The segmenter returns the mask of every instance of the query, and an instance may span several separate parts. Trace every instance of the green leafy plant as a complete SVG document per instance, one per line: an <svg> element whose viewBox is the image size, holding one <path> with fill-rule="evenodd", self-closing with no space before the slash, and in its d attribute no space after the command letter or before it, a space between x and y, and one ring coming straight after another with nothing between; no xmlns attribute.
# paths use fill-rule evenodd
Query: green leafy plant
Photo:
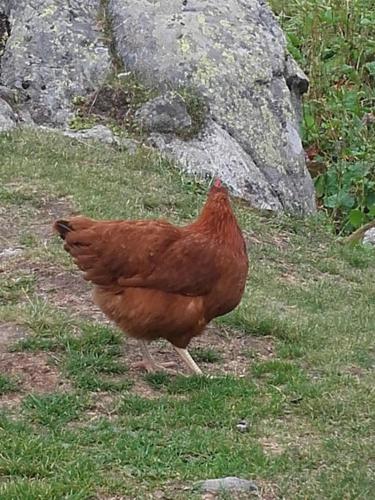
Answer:
<svg viewBox="0 0 375 500"><path fill-rule="evenodd" d="M354 229L356 229L375 217L375 185L374 174L369 164L359 162L355 163L344 162L333 165L324 173L319 175L315 181L315 185L317 194L322 200L324 207L326 207L343 232Z"/></svg>
<svg viewBox="0 0 375 500"><path fill-rule="evenodd" d="M316 0L303 2L297 1L271 0L271 5L286 34L289 51L310 78L310 89L305 97L302 130L304 146L316 150L321 167L315 182L318 197L322 205L332 216L338 231L347 232L374 217L375 143L374 109L375 99L375 42L372 34L375 28L375 13L372 0L361 0L354 2L343 2L336 0Z"/></svg>
<svg viewBox="0 0 375 500"><path fill-rule="evenodd" d="M339 232L347 232L374 217L373 200L375 173L375 116L374 112L375 98L375 41L372 35L375 19L374 4L372 0L361 0L350 2L335 0L288 1L284 0L271 0L270 3L287 37L288 50L310 78L310 88L304 99L302 129L303 141L307 149L311 147L317 151L321 168L315 182L318 196L323 207L331 214Z"/></svg>

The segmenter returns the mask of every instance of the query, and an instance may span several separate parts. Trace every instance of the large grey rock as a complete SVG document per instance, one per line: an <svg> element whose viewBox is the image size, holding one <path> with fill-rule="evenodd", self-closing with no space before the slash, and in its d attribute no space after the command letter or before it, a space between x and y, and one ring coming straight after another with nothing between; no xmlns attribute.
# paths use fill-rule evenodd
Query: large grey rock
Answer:
<svg viewBox="0 0 375 500"><path fill-rule="evenodd" d="M1 61L1 80L3 85L19 91L21 109L29 111L33 120L38 124L64 125L69 120L72 97L76 95L83 95L94 90L107 76L110 66L110 59L108 49L103 42L97 19L101 0L74 0L67 2L56 0L7 0L4 11L9 15L11 34L7 41L4 54Z"/></svg>
<svg viewBox="0 0 375 500"><path fill-rule="evenodd" d="M235 477L224 477L226 478L212 479L203 481L196 484L196 486L203 491L209 493L218 493L223 491L232 492L247 492L250 494L258 494L258 488L256 484L252 481L239 478Z"/></svg>
<svg viewBox="0 0 375 500"><path fill-rule="evenodd" d="M16 127L16 116L13 111L11 107L4 99L0 98L0 132L5 132L12 129Z"/></svg>
<svg viewBox="0 0 375 500"><path fill-rule="evenodd" d="M117 49L128 70L136 72L144 83L164 90L189 85L197 88L209 102L212 118L223 133L220 150L216 152L212 147L212 132L184 145L173 139L168 147L178 158L182 156L184 165L194 170L207 141L211 152L211 161L207 164L207 154L201 157L202 169L210 169L217 163L224 163L220 158L227 145L232 151L236 143L236 159L226 167L233 174L225 180L256 206L263 206L266 199L269 206L294 212L309 213L315 210L313 185L305 164L304 153L299 135L300 95L308 87L307 79L287 54L285 37L264 0L186 0L162 0L155 2L147 0L109 0L109 7ZM267 193L262 189L267 185Z"/></svg>
<svg viewBox="0 0 375 500"><path fill-rule="evenodd" d="M186 141L170 135L154 134L150 135L150 143L168 156L177 160L184 170L191 173L208 174L220 177L226 184L230 186L234 195L248 199L253 205L261 209L279 211L283 208L279 199L275 197L266 177L253 161L250 155L243 150L233 137L213 120L209 120L203 133L197 138Z"/></svg>

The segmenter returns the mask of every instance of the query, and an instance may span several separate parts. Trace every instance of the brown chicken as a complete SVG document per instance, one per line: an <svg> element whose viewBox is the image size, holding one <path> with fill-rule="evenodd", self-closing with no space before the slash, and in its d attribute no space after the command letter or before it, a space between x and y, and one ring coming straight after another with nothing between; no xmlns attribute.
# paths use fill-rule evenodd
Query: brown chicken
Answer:
<svg viewBox="0 0 375 500"><path fill-rule="evenodd" d="M75 217L68 220L57 220L53 227L65 241L64 246L80 269L85 273L84 277L94 284L94 301L109 318L124 332L139 340L144 359L141 364L148 372L161 368L154 361L148 349L148 342L158 338L167 339L191 370L196 373L202 372L186 349L191 339L201 334L208 323L214 318L228 313L238 305L243 294L248 270L248 259L244 239L231 207L227 191L220 180L216 180L200 215L196 221L184 227L178 227L161 220L139 220L99 221L84 217Z"/></svg>

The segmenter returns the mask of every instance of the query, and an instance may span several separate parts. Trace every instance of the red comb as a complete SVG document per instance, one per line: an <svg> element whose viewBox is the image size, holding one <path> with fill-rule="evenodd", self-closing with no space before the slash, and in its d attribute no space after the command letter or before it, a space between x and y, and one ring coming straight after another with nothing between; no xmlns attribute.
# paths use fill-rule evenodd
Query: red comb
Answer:
<svg viewBox="0 0 375 500"><path fill-rule="evenodd" d="M214 187L218 188L222 187L222 183L220 179L216 179L214 183Z"/></svg>

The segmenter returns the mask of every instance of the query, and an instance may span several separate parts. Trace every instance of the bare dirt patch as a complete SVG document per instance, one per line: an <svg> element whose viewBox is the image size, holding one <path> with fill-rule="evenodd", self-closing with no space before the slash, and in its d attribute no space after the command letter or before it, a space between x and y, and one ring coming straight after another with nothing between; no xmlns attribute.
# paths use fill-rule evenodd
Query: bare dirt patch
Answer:
<svg viewBox="0 0 375 500"><path fill-rule="evenodd" d="M22 387L22 391L27 392L46 393L55 391L58 388L66 384L61 378L57 369L52 366L47 353L33 353L17 352L11 353L0 353L0 365L3 372L11 376L19 381Z"/></svg>
<svg viewBox="0 0 375 500"><path fill-rule="evenodd" d="M137 395L147 399L154 399L160 397L160 392L155 390L151 388L147 382L141 378L139 372L135 375L135 381L133 387L131 388L131 392L137 394Z"/></svg>
<svg viewBox="0 0 375 500"><path fill-rule="evenodd" d="M273 340L269 337L255 337L230 330L226 330L211 326L199 337L192 340L190 347L210 348L220 355L220 361L213 363L197 361L204 374L219 376L225 374L241 377L247 374L252 359L267 359L274 356ZM133 391L144 397L154 397L139 378L141 373L139 369L131 367L134 363L141 360L141 353L137 341L130 338L124 338L124 362L129 368L129 373L136 382ZM180 374L189 373L186 367L169 343L163 339L150 344L150 352L157 363L172 361L176 363L176 371Z"/></svg>
<svg viewBox="0 0 375 500"><path fill-rule="evenodd" d="M214 326L209 326L201 336L193 340L191 344L193 346L205 348L212 348L220 354L222 361L215 363L200 363L204 369L210 372L218 371L241 377L247 373L251 359L267 359L274 356L273 340L270 336L256 337L230 329L219 328Z"/></svg>
<svg viewBox="0 0 375 500"><path fill-rule="evenodd" d="M57 390L65 390L69 385L67 381L63 380L58 370L53 364L49 354L44 353L8 352L12 345L26 336L25 331L13 324L6 324L0 324L0 373L10 376L13 380L17 381L18 388L16 392L11 393L0 396L0 408L6 406L11 407L16 405L22 400L23 396L29 393L40 393L38 394L53 392Z"/></svg>
<svg viewBox="0 0 375 500"><path fill-rule="evenodd" d="M67 390L70 386L68 382L62 379L58 370L51 363L47 353L22 353L24 352L10 353L0 353L0 368L1 372L12 377L18 384L18 391L0 396L0 408L5 407L12 408L18 405L26 395L31 393L42 394L54 392L57 390Z"/></svg>
<svg viewBox="0 0 375 500"><path fill-rule="evenodd" d="M0 326L0 354L8 350L8 347L17 342L21 340L26 337L26 332L20 327L11 323L2 323Z"/></svg>
<svg viewBox="0 0 375 500"><path fill-rule="evenodd" d="M11 204L0 207L0 223L2 228L0 238L0 250L16 248L24 248L20 241L22 235L27 233L44 242L52 237L52 225L55 219L68 215L73 215L74 213L71 202L68 198L54 199L45 198L41 197L38 201L38 207L28 201L21 205L15 204Z"/></svg>
<svg viewBox="0 0 375 500"><path fill-rule="evenodd" d="M33 392L44 393L53 391L57 388L67 384L62 380L58 371L52 364L50 356L46 353L8 352L13 344L26 337L26 332L18 326L10 323L6 324L0 324L0 368L1 372L10 376L19 381L22 392Z"/></svg>
<svg viewBox="0 0 375 500"><path fill-rule="evenodd" d="M91 398L91 404L90 409L86 411L86 417L90 420L95 420L98 418L105 417L109 420L117 416L116 409L116 405L120 397L119 395L114 394L102 391L98 392L92 393Z"/></svg>
<svg viewBox="0 0 375 500"><path fill-rule="evenodd" d="M67 198L62 198L53 200L49 199L45 200L42 206L38 210L38 215L37 220L31 222L29 226L29 231L43 240L48 240L52 238L53 234L52 226L55 220L59 218L63 218L67 216L73 216L77 214L77 211L72 208L72 202Z"/></svg>
<svg viewBox="0 0 375 500"><path fill-rule="evenodd" d="M19 237L18 239L20 229L18 228L21 224L21 218L15 210L9 209L6 207L0 207L0 223L1 227L0 244L1 259L5 258L7 252L11 252L12 249L19 249L23 248L18 244Z"/></svg>
<svg viewBox="0 0 375 500"><path fill-rule="evenodd" d="M82 317L97 319L102 321L106 320L103 315L93 302L91 296L92 292L92 288L82 277L78 272L74 272L57 266L48 265L38 269L36 273L36 294L47 301L51 305L69 312L74 315L78 315Z"/></svg>
<svg viewBox="0 0 375 500"><path fill-rule="evenodd" d="M264 451L267 455L282 455L285 450L286 449L282 446L276 440L271 438L272 437L265 437L260 440L260 442Z"/></svg>
<svg viewBox="0 0 375 500"><path fill-rule="evenodd" d="M262 338L257 338L246 335L241 335L236 332L225 333L217 328L213 327L208 329L201 337L192 341L191 346L214 349L220 356L220 361L214 363L202 362L197 362L205 375L216 376L230 375L240 377L246 376L253 359L266 359L274 355L272 339L268 337ZM143 398L152 399L159 398L163 391L152 388L145 379L145 372L133 365L143 358L137 341L124 335L122 348L123 354L119 361L125 365L128 369L126 373L113 377L109 380L119 382L130 378L133 384L127 391ZM92 420L104 416L110 419L116 416L116 408L120 395L102 391L92 394L92 405L87 413L88 418ZM150 352L157 363L173 361L177 364L172 370L181 376L191 374L168 342L163 339L150 344Z"/></svg>

